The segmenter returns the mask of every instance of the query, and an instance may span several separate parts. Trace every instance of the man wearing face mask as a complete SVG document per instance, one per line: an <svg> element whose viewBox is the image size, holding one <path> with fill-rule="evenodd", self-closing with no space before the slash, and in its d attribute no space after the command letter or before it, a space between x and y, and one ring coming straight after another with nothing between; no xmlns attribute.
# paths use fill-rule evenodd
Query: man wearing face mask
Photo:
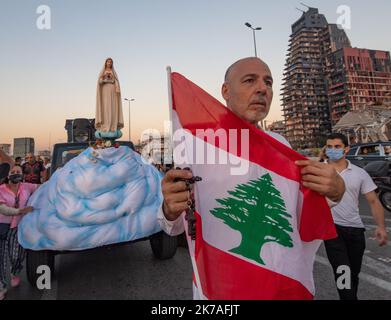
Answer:
<svg viewBox="0 0 391 320"><path fill-rule="evenodd" d="M11 263L11 287L18 287L20 283L19 273L21 272L25 253L24 249L19 245L17 235L17 227L22 215L32 211L31 207L25 208L29 199L33 193L38 187L38 185L27 183L22 183L23 176L21 167L15 165L10 171L6 182L0 186L0 300L3 300L7 291L7 285L6 280L8 271L6 269L7 254Z"/></svg>
<svg viewBox="0 0 391 320"><path fill-rule="evenodd" d="M371 178L366 171L352 164L346 159L346 155L349 151L349 145L347 137L341 134L332 134L328 138L325 152L328 159L328 163L333 166L345 181L346 192L338 205L332 208L332 214L337 230L338 238L326 241L325 244L328 258L333 268L336 281L342 274L337 272L338 268L342 266L350 267L351 275L350 289L344 289L338 288L338 292L341 300L357 300L357 295L359 280L359 274L361 269L362 261L365 249L365 228L363 223L359 214L359 199L360 195L365 195L371 209L372 214L377 225L375 232L375 236L380 246L386 246L388 238L385 226L384 210L375 192L377 188Z"/></svg>

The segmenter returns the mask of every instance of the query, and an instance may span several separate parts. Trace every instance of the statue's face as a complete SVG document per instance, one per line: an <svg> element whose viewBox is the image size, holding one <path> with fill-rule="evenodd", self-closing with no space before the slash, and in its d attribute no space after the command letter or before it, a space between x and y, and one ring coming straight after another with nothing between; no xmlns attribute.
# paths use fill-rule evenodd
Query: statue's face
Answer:
<svg viewBox="0 0 391 320"><path fill-rule="evenodd" d="M113 65L113 61L110 59L109 58L106 62L106 68L110 68L111 69Z"/></svg>

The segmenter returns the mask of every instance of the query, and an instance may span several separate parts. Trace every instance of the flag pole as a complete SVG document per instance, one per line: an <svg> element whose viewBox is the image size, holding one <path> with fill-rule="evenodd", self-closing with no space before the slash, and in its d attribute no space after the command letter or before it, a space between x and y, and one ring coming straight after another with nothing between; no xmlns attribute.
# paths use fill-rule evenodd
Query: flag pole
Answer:
<svg viewBox="0 0 391 320"><path fill-rule="evenodd" d="M166 70L167 70L168 87L168 91L169 111L169 117L170 127L169 131L170 139L170 146L173 147L173 103L172 88L171 75L172 71L171 66L167 66Z"/></svg>
<svg viewBox="0 0 391 320"><path fill-rule="evenodd" d="M194 274L195 279L198 292L199 292L200 300L205 300L206 298L203 293L199 275L197 266L195 258L195 241L193 241L189 235L188 227L186 219L184 214L182 214L183 222L185 228L187 241L190 255ZM166 71L167 69L168 89L169 112L170 132L170 145L173 151L174 147L173 134L173 101L172 86L171 75L172 71L171 66L167 66ZM173 155L173 164L175 168L174 158Z"/></svg>

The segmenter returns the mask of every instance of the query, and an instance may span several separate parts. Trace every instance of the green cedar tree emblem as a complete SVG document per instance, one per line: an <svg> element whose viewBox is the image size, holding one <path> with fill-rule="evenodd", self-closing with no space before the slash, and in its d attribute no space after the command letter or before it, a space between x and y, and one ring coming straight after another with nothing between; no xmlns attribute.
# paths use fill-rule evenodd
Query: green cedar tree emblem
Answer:
<svg viewBox="0 0 391 320"><path fill-rule="evenodd" d="M221 206L210 211L216 217L223 220L225 224L231 228L240 232L242 236L240 246L229 251L255 261L260 264L265 265L261 257L261 250L264 245L269 242L275 242L281 245L290 248L294 247L290 235L293 231L292 227L288 219L292 216L287 212L285 204L280 192L274 185L270 174L266 174L257 180L253 180L246 184L241 184L236 187L234 191L228 191L231 197L216 200Z"/></svg>

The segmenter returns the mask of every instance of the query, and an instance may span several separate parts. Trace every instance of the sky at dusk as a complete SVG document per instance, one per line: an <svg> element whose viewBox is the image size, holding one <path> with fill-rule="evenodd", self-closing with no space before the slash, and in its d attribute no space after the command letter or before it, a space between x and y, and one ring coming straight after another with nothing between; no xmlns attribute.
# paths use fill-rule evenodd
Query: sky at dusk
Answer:
<svg viewBox="0 0 391 320"><path fill-rule="evenodd" d="M280 96L281 80L286 57L291 26L302 14L295 7L303 8L298 1L276 0L272 1L250 0L180 0L51 0L0 0L1 13L0 28L1 49L0 54L0 143L12 143L15 137L35 137L36 151L50 148L49 144L66 141L65 120L75 118L94 118L97 78L106 57L112 57L120 80L123 98L135 98L131 105L131 124L132 140L137 142L143 130L150 129L163 130L164 121L168 119L167 79L166 66L170 66L200 86L222 102L220 90L226 68L233 62L241 58L254 55L252 32L243 25L247 21L264 29L257 33L258 53L269 65L275 78L274 91L275 95L268 121L282 119ZM335 1L313 0L305 3L319 9L332 24L338 20L337 8L341 5L348 5L351 10L351 28L347 33L354 47L391 51L390 26L391 1L387 0L364 1L360 0ZM39 30L35 24L39 16L36 11L40 5L47 5L51 10L51 30ZM128 104L124 102L123 107L125 121L124 138L128 138Z"/></svg>

